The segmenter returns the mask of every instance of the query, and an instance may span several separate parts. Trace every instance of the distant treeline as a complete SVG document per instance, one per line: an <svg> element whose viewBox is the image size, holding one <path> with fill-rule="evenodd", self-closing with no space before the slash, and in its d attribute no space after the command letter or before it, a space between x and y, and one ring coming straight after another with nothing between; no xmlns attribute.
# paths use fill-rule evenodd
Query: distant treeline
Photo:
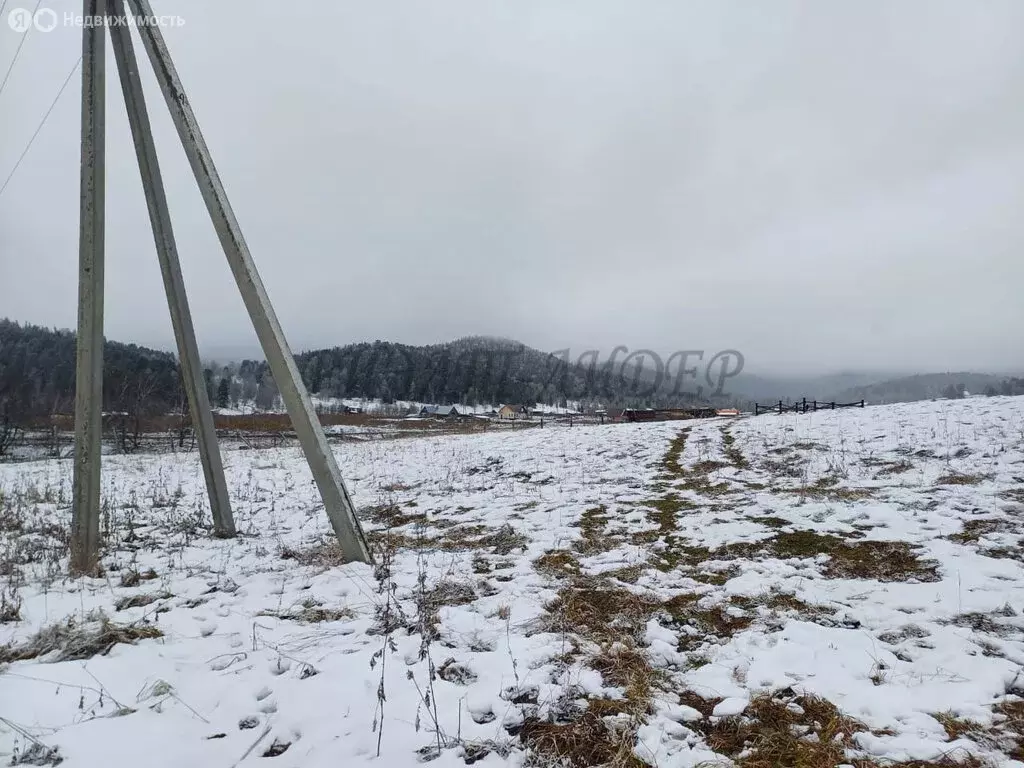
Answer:
<svg viewBox="0 0 1024 768"><path fill-rule="evenodd" d="M309 390L324 397L381 399L385 404L398 400L448 404L543 404L563 407L569 402L613 404L637 407L680 405L703 401L694 393L682 392L678 382L642 366L640 357L597 360L585 364L542 352L510 340L471 336L449 343L422 347L379 341L299 353L295 360ZM266 376L266 362L244 361L236 373L243 383L261 380Z"/></svg>
<svg viewBox="0 0 1024 768"><path fill-rule="evenodd" d="M971 372L919 374L848 389L840 393L836 399L848 401L864 399L871 403L886 403L916 401L940 397L953 398L963 397L965 392L975 395L1015 395L1024 394L1024 379Z"/></svg>
<svg viewBox="0 0 1024 768"><path fill-rule="evenodd" d="M984 394L991 396L1001 395L1010 396L1024 395L1024 378L1016 377L1011 377L1002 381L998 387L994 385L988 385L985 390Z"/></svg>
<svg viewBox="0 0 1024 768"><path fill-rule="evenodd" d="M570 403L638 408L708 405L708 398L684 390L680 376L652 367L639 351L619 358L571 360L504 339L469 337L445 344L416 346L379 341L305 352L296 356L297 365L309 391L324 398L357 398L449 404L512 404L564 406ZM50 422L53 415L74 412L75 334L0 319L0 456L17 438L19 431ZM146 417L178 412L186 422L187 409L175 355L135 345L107 341L104 350L104 410L113 414L121 428L120 441L127 451L129 430L137 432ZM960 396L967 389L973 394L1024 394L1024 379L961 373L914 376L850 390L841 400L866 400L873 403ZM222 408L253 405L266 411L279 406L278 391L265 361L248 360L224 366L213 364L203 372L212 405ZM715 405L748 405L743 401L722 395Z"/></svg>
<svg viewBox="0 0 1024 768"><path fill-rule="evenodd" d="M569 401L641 407L698 403L696 396L670 390L669 381L653 381L651 371L638 366L639 359L603 361L586 366L506 340L474 337L445 344L419 347L380 341L301 353L295 359L308 390L325 398L356 398L478 405L508 403L565 406ZM25 429L50 423L52 415L73 413L76 354L75 334L0 319L0 455ZM120 425L122 445L127 451L130 431L137 433L146 417L188 412L174 355L136 345L107 341L104 350L104 410ZM214 364L204 371L207 390L213 407L228 408L244 404L267 410L279 406L278 390L266 362L248 360L223 366Z"/></svg>
<svg viewBox="0 0 1024 768"><path fill-rule="evenodd" d="M72 412L75 387L76 347L75 335L70 331L49 329L0 319L0 455L16 439L19 432L31 426L47 422L52 415ZM178 408L183 401L178 366L174 355L134 345L107 341L104 347L103 411L129 414L137 418Z"/></svg>

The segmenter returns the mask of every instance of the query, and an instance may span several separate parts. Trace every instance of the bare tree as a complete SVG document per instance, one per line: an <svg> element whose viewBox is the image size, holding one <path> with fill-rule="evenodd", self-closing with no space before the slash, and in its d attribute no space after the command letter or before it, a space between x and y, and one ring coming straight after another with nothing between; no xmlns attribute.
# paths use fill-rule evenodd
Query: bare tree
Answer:
<svg viewBox="0 0 1024 768"><path fill-rule="evenodd" d="M23 432L21 409L14 398L0 396L0 457L6 455L17 443Z"/></svg>
<svg viewBox="0 0 1024 768"><path fill-rule="evenodd" d="M144 370L123 382L118 398L123 410L114 416L114 426L118 448L123 453L135 452L140 447L147 419L156 413L160 404L159 400L153 397L159 383L151 370Z"/></svg>
<svg viewBox="0 0 1024 768"><path fill-rule="evenodd" d="M49 455L55 458L60 458L62 448L64 432L73 428L73 420L62 413L62 409L72 407L66 396L55 395L51 402L49 410L47 444L46 448Z"/></svg>

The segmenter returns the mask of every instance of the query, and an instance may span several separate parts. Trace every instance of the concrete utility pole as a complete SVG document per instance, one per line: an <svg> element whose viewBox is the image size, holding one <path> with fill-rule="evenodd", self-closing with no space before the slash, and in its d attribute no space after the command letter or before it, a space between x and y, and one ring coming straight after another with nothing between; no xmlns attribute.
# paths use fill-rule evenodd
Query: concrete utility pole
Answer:
<svg viewBox="0 0 1024 768"><path fill-rule="evenodd" d="M133 137L178 351L184 385L187 394L192 422L197 434L199 449L216 535L228 537L236 534L223 469L223 465L187 297L160 170L129 26L125 24L112 24L110 30L114 53ZM107 0L111 18L124 18L125 10L123 0Z"/></svg>
<svg viewBox="0 0 1024 768"><path fill-rule="evenodd" d="M139 24L138 28L164 97L242 297L302 447L344 555L350 561L372 562L372 556L340 473L260 276L232 209L197 120L189 102L160 30L156 24ZM149 0L129 0L129 5L138 17L153 18Z"/></svg>
<svg viewBox="0 0 1024 768"><path fill-rule="evenodd" d="M100 482L103 391L104 224L105 136L105 29L101 26L83 28L81 154L80 177L80 235L75 420L75 439L70 569L75 573L90 574L95 573L99 555ZM84 0L85 18L104 16L105 0Z"/></svg>
<svg viewBox="0 0 1024 768"><path fill-rule="evenodd" d="M128 25L123 0L84 0L84 16L88 19L117 17L122 20L111 26L111 34L178 349L183 377L199 446L216 532L227 537L235 533L217 440L155 148L130 33L131 26L137 27L241 294L283 398L346 560L372 562L371 554L339 470L232 209L149 4L148 0L129 0L138 22ZM72 531L72 572L94 574L99 558L99 494L102 422L104 159L104 25L87 25L83 31L83 55L80 278L76 388L75 466Z"/></svg>

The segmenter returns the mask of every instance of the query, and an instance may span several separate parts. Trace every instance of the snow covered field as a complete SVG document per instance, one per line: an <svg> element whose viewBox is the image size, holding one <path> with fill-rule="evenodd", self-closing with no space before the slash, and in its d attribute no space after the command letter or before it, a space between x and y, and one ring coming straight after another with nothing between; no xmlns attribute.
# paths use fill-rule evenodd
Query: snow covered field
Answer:
<svg viewBox="0 0 1024 768"><path fill-rule="evenodd" d="M0 468L0 660L0 760L64 759L67 766L271 766L432 765L748 765L1023 765L1024 696L1024 398L985 398L754 418L547 429L342 445L335 452L377 552L378 566L338 565L318 497L298 449L224 453L239 538L213 539L197 455L110 457L104 461L104 579L66 579L71 463L48 460Z"/></svg>

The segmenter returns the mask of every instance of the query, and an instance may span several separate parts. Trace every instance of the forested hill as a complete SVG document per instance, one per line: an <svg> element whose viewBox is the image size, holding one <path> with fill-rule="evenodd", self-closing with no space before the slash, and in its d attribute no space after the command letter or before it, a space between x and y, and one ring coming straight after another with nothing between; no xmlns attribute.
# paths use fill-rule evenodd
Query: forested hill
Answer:
<svg viewBox="0 0 1024 768"><path fill-rule="evenodd" d="M72 410L75 385L76 347L75 334L70 331L50 329L0 319L0 420L16 415L19 421ZM169 409L180 401L180 380L176 358L169 353L129 344L107 341L104 348L104 409L115 411L133 411L138 401L145 401L148 409Z"/></svg>
<svg viewBox="0 0 1024 768"><path fill-rule="evenodd" d="M655 391L650 371L623 366L622 357L612 365L602 359L587 368L507 339L471 337L444 344L415 346L379 341L306 352L296 355L297 364L309 391L322 397L359 398L459 404L540 403L564 406L568 401L637 406L698 403L694 396L670 391L669 378ZM0 319L0 419L25 425L55 413L70 413L73 409L76 354L75 333ZM181 409L184 404L176 357L170 353L107 340L104 355L104 409L139 416L161 414ZM205 371L208 392L213 406L228 407L254 403L265 410L277 406L277 390L265 361L247 360L240 364L216 365Z"/></svg>
<svg viewBox="0 0 1024 768"><path fill-rule="evenodd" d="M600 359L584 366L503 338L468 337L450 343L420 346L378 341L299 353L295 359L309 391L324 398L359 398L453 404L539 403L560 406L573 401L584 405L627 406L691 405L705 403L693 393L696 383L691 377L680 387L675 375L665 376L656 388L650 368L636 369L636 358ZM75 335L70 331L49 329L0 319L0 427L13 419L23 425L55 413L71 413L73 406L75 367ZM104 410L143 415L179 411L184 404L176 359L171 353L108 340L104 355ZM1024 394L1024 380L983 374L957 373L913 376L854 387L828 399L854 401L862 398L874 403L957 396L966 389L973 394ZM277 405L277 390L265 362L251 360L205 370L207 387L212 404L221 408L253 404L267 410ZM764 399L758 390L773 384L753 376L745 389L742 377L728 381L725 394L715 404L746 404L746 399ZM780 393L822 392L820 383L809 391L790 382Z"/></svg>
<svg viewBox="0 0 1024 768"><path fill-rule="evenodd" d="M452 404L543 403L560 406L569 401L628 405L679 404L695 402L694 396L671 392L672 381L666 380L656 392L649 371L622 370L622 358L609 368L606 361L598 361L596 366L584 366L510 340L487 337L468 337L450 343L420 346L378 341L299 353L295 360L310 391L323 397L379 398L385 402L400 400ZM246 360L238 370L243 381L265 379L266 363Z"/></svg>
<svg viewBox="0 0 1024 768"><path fill-rule="evenodd" d="M874 404L914 401L940 397L953 398L963 397L964 392L980 395L1024 395L1024 379L995 375L965 372L914 375L851 388L839 394L836 399L842 401L853 401L863 399Z"/></svg>

